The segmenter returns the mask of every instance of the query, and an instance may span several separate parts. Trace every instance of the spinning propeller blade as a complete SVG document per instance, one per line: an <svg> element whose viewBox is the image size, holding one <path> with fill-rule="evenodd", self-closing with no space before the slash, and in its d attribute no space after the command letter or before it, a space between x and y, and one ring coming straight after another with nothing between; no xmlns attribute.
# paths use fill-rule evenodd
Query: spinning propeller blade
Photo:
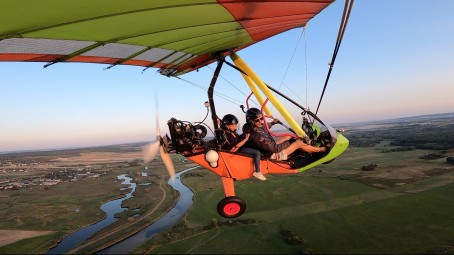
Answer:
<svg viewBox="0 0 454 255"><path fill-rule="evenodd" d="M161 139L159 123L159 117L157 113L156 118L156 124L157 132L156 141L148 144L148 145L145 146L143 152L144 162L147 163L153 160L156 156L159 150L159 148L161 144Z"/></svg>
<svg viewBox="0 0 454 255"><path fill-rule="evenodd" d="M164 150L163 146L160 146L160 152L161 158L166 167L170 177L172 180L173 182L174 180L175 171L173 163L169 154Z"/></svg>
<svg viewBox="0 0 454 255"><path fill-rule="evenodd" d="M143 152L144 162L147 163L153 160L156 156L159 150L160 145L160 141L159 140L145 146Z"/></svg>
<svg viewBox="0 0 454 255"><path fill-rule="evenodd" d="M163 145L160 129L159 122L159 117L157 103L156 104L156 120L157 132L156 141L149 144L144 147L143 154L144 158L144 162L147 163L153 160L156 156L159 150L161 158L167 170L172 181L174 181L175 170L174 167L173 163L170 156L165 149Z"/></svg>

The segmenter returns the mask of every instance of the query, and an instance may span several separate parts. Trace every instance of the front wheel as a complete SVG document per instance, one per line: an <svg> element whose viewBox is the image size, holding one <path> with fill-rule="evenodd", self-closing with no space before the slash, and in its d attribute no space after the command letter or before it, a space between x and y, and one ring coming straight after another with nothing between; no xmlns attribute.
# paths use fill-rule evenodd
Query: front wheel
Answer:
<svg viewBox="0 0 454 255"><path fill-rule="evenodd" d="M234 196L228 196L230 197L226 197L219 202L217 206L217 210L219 214L223 217L228 218L235 218L240 216L244 213L246 209L246 205L245 201L238 197Z"/></svg>

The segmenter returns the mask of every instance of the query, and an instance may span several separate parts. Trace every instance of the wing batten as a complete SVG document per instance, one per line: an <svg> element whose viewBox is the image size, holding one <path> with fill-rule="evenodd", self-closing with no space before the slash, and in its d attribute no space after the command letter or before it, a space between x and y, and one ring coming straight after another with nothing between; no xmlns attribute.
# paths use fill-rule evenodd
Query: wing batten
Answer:
<svg viewBox="0 0 454 255"><path fill-rule="evenodd" d="M127 57L117 61L113 64L107 67L106 69L109 69L115 66L120 65L124 63L129 60L130 60L139 55L151 49L151 47L145 47L145 48L139 51L132 54Z"/></svg>

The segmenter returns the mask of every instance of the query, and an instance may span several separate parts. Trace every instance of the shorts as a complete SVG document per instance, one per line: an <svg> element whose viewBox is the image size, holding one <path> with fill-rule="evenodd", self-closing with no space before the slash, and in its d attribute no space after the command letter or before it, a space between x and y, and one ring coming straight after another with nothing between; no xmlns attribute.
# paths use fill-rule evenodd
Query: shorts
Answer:
<svg viewBox="0 0 454 255"><path fill-rule="evenodd" d="M285 151L280 151L282 152L274 153L272 154L270 158L271 159L282 160L286 160L288 159L288 155L283 152Z"/></svg>

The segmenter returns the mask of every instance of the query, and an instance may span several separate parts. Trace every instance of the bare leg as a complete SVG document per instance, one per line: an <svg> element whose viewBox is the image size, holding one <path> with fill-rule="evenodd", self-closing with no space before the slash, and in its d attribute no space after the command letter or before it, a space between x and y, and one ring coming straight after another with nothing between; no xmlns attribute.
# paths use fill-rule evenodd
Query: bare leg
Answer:
<svg viewBox="0 0 454 255"><path fill-rule="evenodd" d="M287 136L279 138L276 142L277 144L281 144L281 143L286 141L292 138L290 136Z"/></svg>
<svg viewBox="0 0 454 255"><path fill-rule="evenodd" d="M325 152L327 148L323 147L316 147L309 145L298 139L285 149L282 151L287 155L289 155L298 149L302 150L303 151L311 153L316 152Z"/></svg>

